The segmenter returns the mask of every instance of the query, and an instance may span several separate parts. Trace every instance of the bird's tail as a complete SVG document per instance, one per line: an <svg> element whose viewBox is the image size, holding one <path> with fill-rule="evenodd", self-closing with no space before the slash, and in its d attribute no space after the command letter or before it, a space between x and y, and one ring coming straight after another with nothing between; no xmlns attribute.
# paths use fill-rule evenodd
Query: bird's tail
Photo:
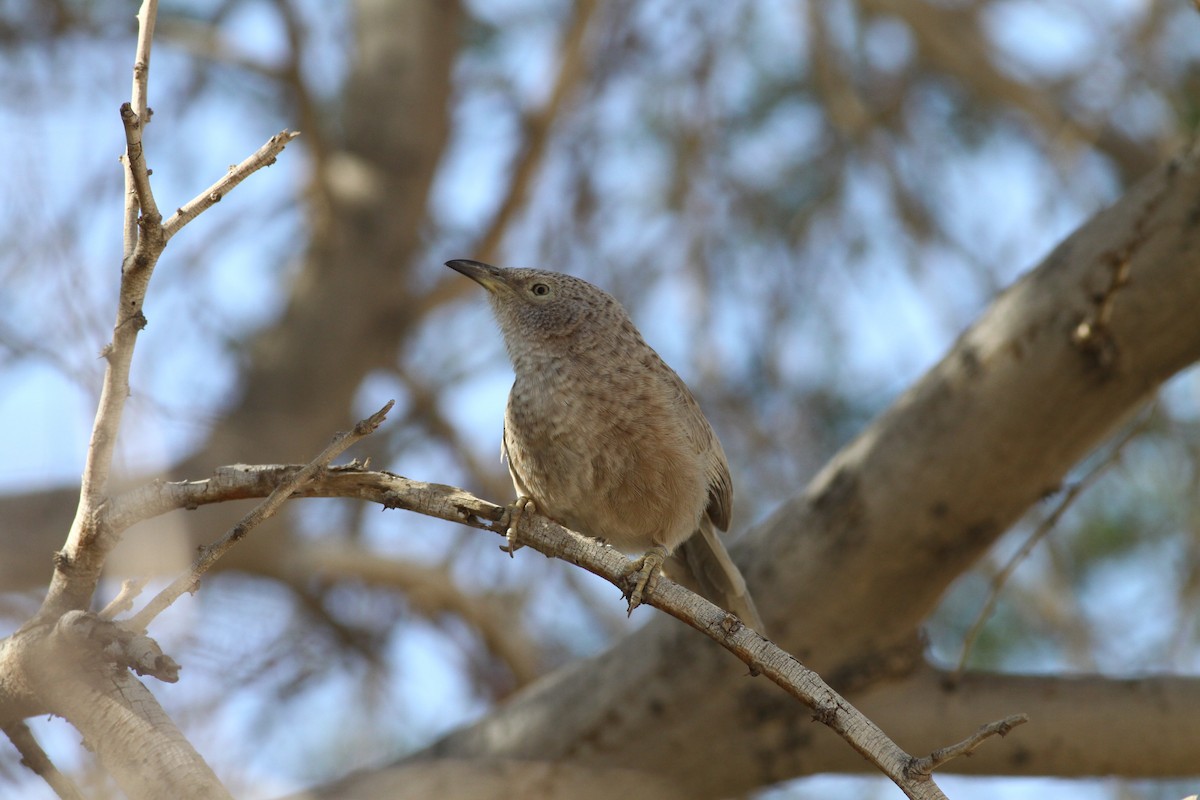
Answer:
<svg viewBox="0 0 1200 800"><path fill-rule="evenodd" d="M763 623L741 573L730 557L709 519L704 517L698 532L683 543L664 564L664 570L671 579L695 591L714 603L738 616L746 624L766 636Z"/></svg>

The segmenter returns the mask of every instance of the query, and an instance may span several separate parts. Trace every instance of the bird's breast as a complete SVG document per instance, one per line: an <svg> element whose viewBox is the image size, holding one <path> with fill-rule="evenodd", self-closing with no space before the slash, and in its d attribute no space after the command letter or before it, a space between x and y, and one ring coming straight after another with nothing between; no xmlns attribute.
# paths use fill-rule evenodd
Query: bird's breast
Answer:
<svg viewBox="0 0 1200 800"><path fill-rule="evenodd" d="M543 512L576 531L603 539L620 548L634 552L658 543L672 549L695 530L707 502L708 480L706 463L685 435L670 396L651 379L638 379L636 369L621 364L599 367L576 363L517 374L506 412L506 446L513 475Z"/></svg>

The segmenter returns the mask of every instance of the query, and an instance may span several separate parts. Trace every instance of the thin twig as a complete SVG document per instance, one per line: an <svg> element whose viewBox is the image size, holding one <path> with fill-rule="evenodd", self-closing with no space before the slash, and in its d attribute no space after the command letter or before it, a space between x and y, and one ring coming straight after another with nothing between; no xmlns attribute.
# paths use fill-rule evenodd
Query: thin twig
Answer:
<svg viewBox="0 0 1200 800"><path fill-rule="evenodd" d="M226 175L181 207L162 224L164 237L167 241L185 225L201 213L220 201L225 195L251 174L264 167L274 163L279 153L294 139L299 136L299 132L285 130L272 137L254 153L240 163L230 168Z"/></svg>
<svg viewBox="0 0 1200 800"><path fill-rule="evenodd" d="M144 0L137 15L139 33L135 52L130 103L122 107L121 113L126 132L126 152L121 158L124 169L126 199L124 210L123 264L127 262L133 254L137 239L139 214L144 211L157 215L148 180L148 173L143 156L142 137L151 113L148 107L148 82L152 40L156 21L157 0Z"/></svg>
<svg viewBox="0 0 1200 800"><path fill-rule="evenodd" d="M964 637L961 653L956 667L952 673L952 680L957 681L965 670L966 663L977 639L996 606L1001 592L1015 570L1028 556L1036 546L1055 526L1080 495L1096 482L1108 469L1119 461L1124 448L1134 438L1142 433L1153 414L1153 406L1143 418L1130 426L1115 444L1109 453L1085 475L1067 489L1054 509L1027 538L1018 550L991 579L987 598L975 621Z"/></svg>
<svg viewBox="0 0 1200 800"><path fill-rule="evenodd" d="M101 619L112 620L119 614L131 609L134 601L150 580L144 577L138 577L124 580L120 590L98 615Z"/></svg>
<svg viewBox="0 0 1200 800"><path fill-rule="evenodd" d="M134 113L144 122L148 122L149 113L147 88L152 42L156 24L158 0L143 0L137 15L139 33L136 47L131 94L131 102Z"/></svg>
<svg viewBox="0 0 1200 800"><path fill-rule="evenodd" d="M57 769L24 722L20 721L4 725L2 729L21 755L21 764L43 778L61 800L84 800L84 796L71 780Z"/></svg>
<svg viewBox="0 0 1200 800"><path fill-rule="evenodd" d="M906 772L913 778L931 775L933 771L954 758L961 756L969 756L987 739L996 735L1003 737L1015 727L1029 721L1027 714L1017 714L982 726L972 735L960 742L934 751L928 756L913 761Z"/></svg>
<svg viewBox="0 0 1200 800"><path fill-rule="evenodd" d="M375 431L394 405L394 401L389 401L380 410L356 424L352 430L340 434L317 456L289 479L279 484L269 496L228 530L221 539L203 548L191 568L159 593L137 614L124 622L126 627L136 632L144 632L153 619L185 593L195 591L201 578L221 556L259 524L274 515L287 499L326 468L332 460L358 441Z"/></svg>

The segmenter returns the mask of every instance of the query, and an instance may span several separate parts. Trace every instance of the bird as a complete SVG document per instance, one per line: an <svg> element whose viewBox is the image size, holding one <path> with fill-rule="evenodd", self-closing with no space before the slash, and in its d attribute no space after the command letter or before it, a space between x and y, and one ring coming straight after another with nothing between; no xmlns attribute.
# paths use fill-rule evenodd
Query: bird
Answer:
<svg viewBox="0 0 1200 800"><path fill-rule="evenodd" d="M517 525L523 513L534 511L631 555L644 554L630 567L628 596L630 613L656 585L659 570L735 615L745 624L762 632L763 623L743 578L716 531L729 529L733 495L729 465L723 447L686 384L645 341L624 307L610 294L581 278L548 270L497 267L476 260L456 259L445 264L485 288L515 374L505 412L501 447L518 499L508 507L508 552L518 548Z"/></svg>

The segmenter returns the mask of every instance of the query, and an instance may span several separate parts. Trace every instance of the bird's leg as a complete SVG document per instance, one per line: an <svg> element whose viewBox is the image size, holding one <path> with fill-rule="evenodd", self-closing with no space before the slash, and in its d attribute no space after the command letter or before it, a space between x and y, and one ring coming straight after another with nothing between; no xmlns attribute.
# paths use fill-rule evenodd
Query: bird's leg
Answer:
<svg viewBox="0 0 1200 800"><path fill-rule="evenodd" d="M514 557L515 550L524 546L517 541L517 528L525 513L534 513L536 509L532 499L523 495L519 495L514 502L506 506L500 522L505 528L506 544L499 547L503 551L509 553L510 557Z"/></svg>
<svg viewBox="0 0 1200 800"><path fill-rule="evenodd" d="M658 578L658 574L668 554L668 550L660 545L655 545L638 560L634 562L627 576L627 581L632 581L632 587L629 593L628 615L641 603L644 593L648 590L653 591Z"/></svg>

